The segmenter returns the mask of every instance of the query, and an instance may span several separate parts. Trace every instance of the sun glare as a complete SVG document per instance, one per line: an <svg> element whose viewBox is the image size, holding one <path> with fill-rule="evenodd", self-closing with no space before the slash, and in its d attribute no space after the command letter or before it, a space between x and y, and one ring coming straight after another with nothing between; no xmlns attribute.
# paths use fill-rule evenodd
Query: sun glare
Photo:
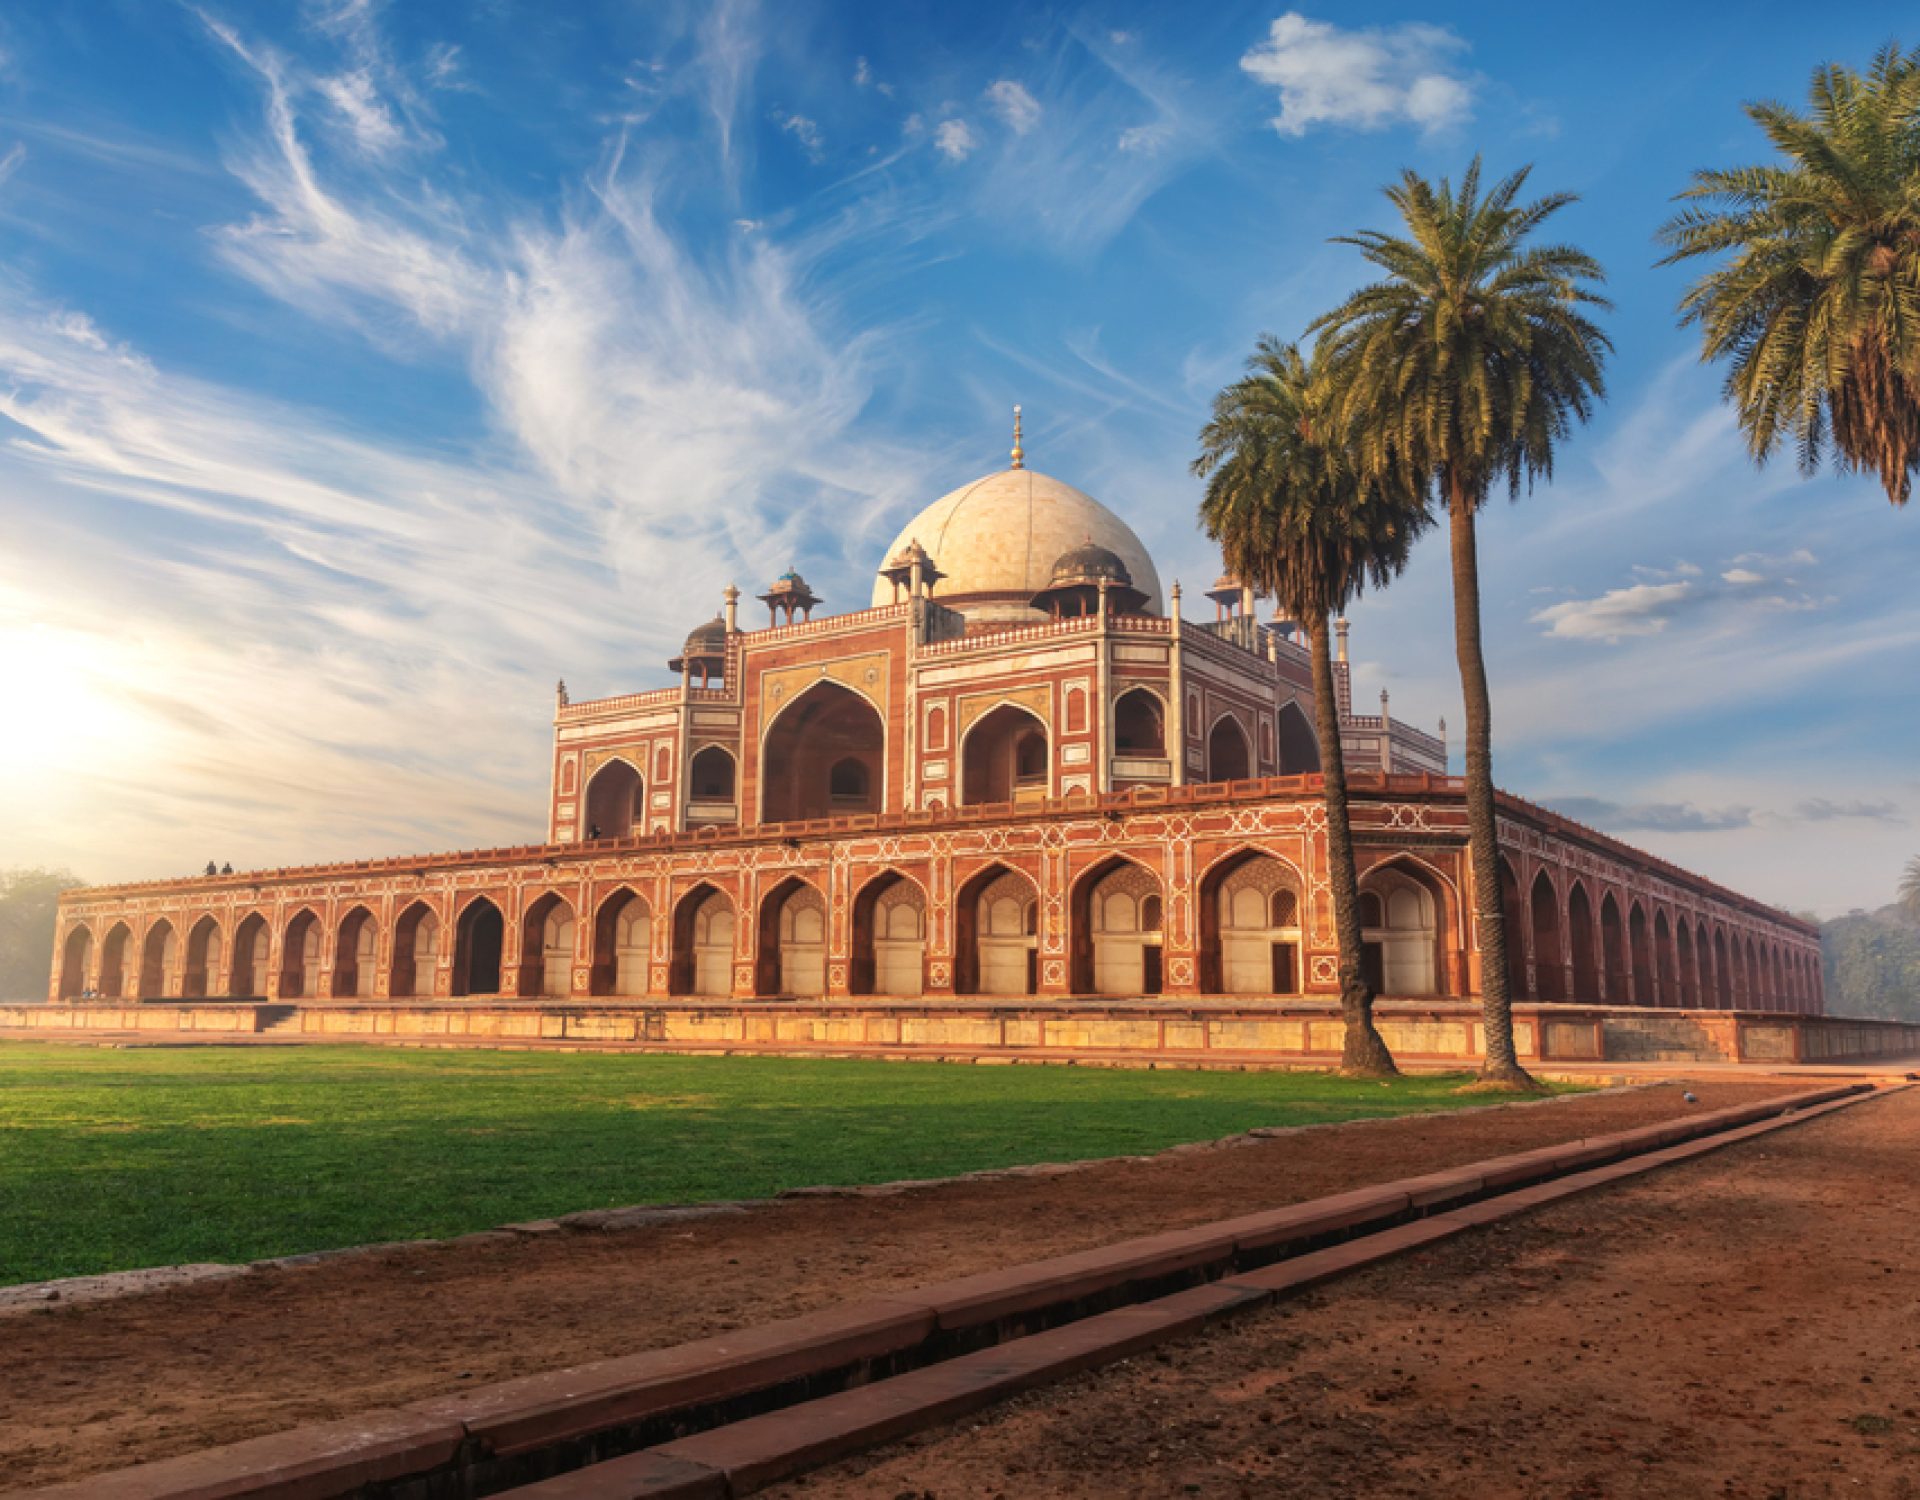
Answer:
<svg viewBox="0 0 1920 1500"><path fill-rule="evenodd" d="M137 716L127 702L123 685L129 675L125 659L102 638L37 622L0 627L0 700L14 707L13 732L0 736L0 778L10 781L93 763L133 748L125 742L137 725Z"/></svg>

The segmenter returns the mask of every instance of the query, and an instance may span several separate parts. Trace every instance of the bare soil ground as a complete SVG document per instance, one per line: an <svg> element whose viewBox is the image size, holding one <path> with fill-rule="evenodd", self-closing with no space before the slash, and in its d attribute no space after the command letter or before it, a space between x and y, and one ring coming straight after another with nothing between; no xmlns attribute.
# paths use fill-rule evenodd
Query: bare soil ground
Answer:
<svg viewBox="0 0 1920 1500"><path fill-rule="evenodd" d="M0 1322L7 1374L0 1382L0 1474L9 1485L34 1486L511 1377L666 1345L886 1291L1062 1253L1810 1086L1805 1080L1697 1083L1698 1104L1685 1104L1678 1084L1501 1108L1328 1127L1243 1145L1097 1163L1066 1174L955 1182L883 1196L786 1199L739 1214L620 1231L574 1232L408 1247L92 1304L47 1307ZM1561 1288L1542 1268L1537 1292Z"/></svg>
<svg viewBox="0 0 1920 1500"><path fill-rule="evenodd" d="M1311 1296L1025 1398L959 1428L947 1428L768 1492L769 1497L894 1497L1386 1496L1752 1497L1757 1500L1920 1494L1920 1094L1911 1090L1484 1230L1333 1285Z"/></svg>

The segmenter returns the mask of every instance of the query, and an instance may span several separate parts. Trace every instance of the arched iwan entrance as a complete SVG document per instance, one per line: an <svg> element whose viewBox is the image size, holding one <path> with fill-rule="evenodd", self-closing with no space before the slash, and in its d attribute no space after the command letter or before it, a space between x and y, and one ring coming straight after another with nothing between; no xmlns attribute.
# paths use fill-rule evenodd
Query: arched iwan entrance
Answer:
<svg viewBox="0 0 1920 1500"><path fill-rule="evenodd" d="M1444 970L1440 917L1443 907L1433 877L1414 863L1395 859L1368 872L1361 885L1360 912L1365 972L1377 995L1400 997L1430 996L1440 993L1439 977Z"/></svg>
<svg viewBox="0 0 1920 1500"><path fill-rule="evenodd" d="M280 992L281 999L315 998L322 957L322 936L318 918L314 911L303 909L289 923L283 940Z"/></svg>
<svg viewBox="0 0 1920 1500"><path fill-rule="evenodd" d="M1300 993L1301 901L1299 877L1279 859L1252 850L1218 863L1201 884L1201 988L1208 993L1248 995L1291 995Z"/></svg>
<svg viewBox="0 0 1920 1500"><path fill-rule="evenodd" d="M439 921L432 908L424 902L413 902L395 923L389 993L393 998L414 998L430 996L433 992L435 971L439 950Z"/></svg>
<svg viewBox="0 0 1920 1500"><path fill-rule="evenodd" d="M675 909L669 989L675 994L713 998L729 997L733 990L733 960L736 936L736 913L732 899L716 888L702 883L687 893Z"/></svg>
<svg viewBox="0 0 1920 1500"><path fill-rule="evenodd" d="M62 963L59 993L62 998L82 997L87 988L87 971L92 949L92 933L85 925L81 924L74 927L69 933L62 950Z"/></svg>
<svg viewBox="0 0 1920 1500"><path fill-rule="evenodd" d="M367 998L373 996L376 990L377 968L376 956L377 928L371 912L363 906L356 906L342 921L337 938L332 993L337 998Z"/></svg>
<svg viewBox="0 0 1920 1500"><path fill-rule="evenodd" d="M103 941L100 970L97 988L102 996L119 999L126 990L130 932L125 922L116 922Z"/></svg>
<svg viewBox="0 0 1920 1500"><path fill-rule="evenodd" d="M1163 759L1166 755L1165 715L1159 698L1147 688L1135 688L1124 693L1115 701L1113 726L1114 754L1117 758Z"/></svg>
<svg viewBox="0 0 1920 1500"><path fill-rule="evenodd" d="M160 997L165 995L168 978L175 966L178 939L173 924L163 917L149 930L143 948L136 992L142 996ZM204 917L196 930L206 930L210 935L210 969L202 968L197 987L183 992L200 998L211 992L210 974L217 974L219 959L219 932L211 917ZM192 980L192 945L190 941L188 980Z"/></svg>
<svg viewBox="0 0 1920 1500"><path fill-rule="evenodd" d="M1281 707L1278 714L1278 773L1282 775L1309 774L1319 773L1322 769L1318 741L1308 717L1296 703L1290 702Z"/></svg>
<svg viewBox="0 0 1920 1500"><path fill-rule="evenodd" d="M1162 986L1162 894L1159 880L1141 865L1118 858L1088 872L1074 888L1071 930L1073 988L1080 993L1138 996L1160 994Z"/></svg>
<svg viewBox="0 0 1920 1500"><path fill-rule="evenodd" d="M630 888L622 887L603 900L595 924L591 994L636 997L649 995L652 933L652 912L646 900Z"/></svg>
<svg viewBox="0 0 1920 1500"><path fill-rule="evenodd" d="M247 915L237 926L234 939L229 991L235 998L264 997L268 990L269 940L264 916L257 912Z"/></svg>
<svg viewBox="0 0 1920 1500"><path fill-rule="evenodd" d="M566 998L573 993L572 969L576 936L575 914L570 903L557 893L547 892L528 905L522 920L520 969L517 992L523 998L541 997Z"/></svg>
<svg viewBox="0 0 1920 1500"><path fill-rule="evenodd" d="M963 883L955 899L955 990L963 994L1030 995L1037 991L1037 891L1028 878L1004 865L992 865Z"/></svg>
<svg viewBox="0 0 1920 1500"><path fill-rule="evenodd" d="M623 838L645 827L645 790L642 778L634 766L622 759L614 758L598 768L588 783L581 827L585 839Z"/></svg>
<svg viewBox="0 0 1920 1500"><path fill-rule="evenodd" d="M785 995L812 999L826 993L826 905L818 889L794 876L779 883L763 897L757 931L756 992L765 995Z"/></svg>
<svg viewBox="0 0 1920 1500"><path fill-rule="evenodd" d="M965 731L962 749L962 802L970 806L1043 800L1050 792L1049 747L1046 726L1033 712L1005 703L979 719Z"/></svg>
<svg viewBox="0 0 1920 1500"><path fill-rule="evenodd" d="M1212 728L1207 741L1208 781L1213 782L1227 782L1247 779L1251 774L1251 751L1246 734L1236 718L1229 714L1221 717Z"/></svg>
<svg viewBox="0 0 1920 1500"><path fill-rule="evenodd" d="M505 926L501 910L487 897L477 897L461 910L456 922L452 991L456 996L501 994L502 989L502 966Z"/></svg>
<svg viewBox="0 0 1920 1500"><path fill-rule="evenodd" d="M765 739L759 767L761 816L763 822L795 821L880 811L884 771L885 730L878 712L865 698L833 681L819 681L809 687L778 713Z"/></svg>
<svg viewBox="0 0 1920 1500"><path fill-rule="evenodd" d="M895 871L876 876L857 896L853 910L852 994L912 996L925 993L924 955L927 920L924 894L916 883Z"/></svg>

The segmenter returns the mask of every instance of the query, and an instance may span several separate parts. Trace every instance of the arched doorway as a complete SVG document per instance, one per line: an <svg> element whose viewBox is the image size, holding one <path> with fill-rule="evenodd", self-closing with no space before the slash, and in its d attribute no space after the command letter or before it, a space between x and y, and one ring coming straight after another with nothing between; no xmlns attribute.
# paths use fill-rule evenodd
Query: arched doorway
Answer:
<svg viewBox="0 0 1920 1500"><path fill-rule="evenodd" d="M1251 750L1247 735L1237 719L1230 714L1221 717L1214 725L1208 736L1207 748L1208 780L1215 783L1243 780L1251 776Z"/></svg>
<svg viewBox="0 0 1920 1500"><path fill-rule="evenodd" d="M136 993L143 997L162 997L166 994L168 976L173 970L177 955L177 935L172 922L162 918L149 929L143 946ZM203 970L198 979L198 987L188 990L183 982L183 993L203 997L212 991L209 975L217 973L219 958L219 941L218 928L210 917L205 917L198 926L211 932L211 968ZM189 944L189 979L192 966L192 948Z"/></svg>
<svg viewBox="0 0 1920 1500"><path fill-rule="evenodd" d="M1166 757L1165 716L1159 697L1145 688L1135 688L1124 693L1115 701L1113 722L1114 742L1113 752L1116 757L1157 759Z"/></svg>
<svg viewBox="0 0 1920 1500"><path fill-rule="evenodd" d="M430 996L433 992L435 971L439 949L439 920L426 902L416 901L403 911L394 928L389 993L392 998L414 998Z"/></svg>
<svg viewBox="0 0 1920 1500"><path fill-rule="evenodd" d="M759 949L756 964L756 992L765 995L787 995L811 999L826 993L826 903L817 889L796 876L778 883L762 900L758 930Z"/></svg>
<svg viewBox="0 0 1920 1500"><path fill-rule="evenodd" d="M188 997L203 997L215 994L219 983L222 954L222 935L218 922L209 914L198 920L189 933L181 993ZM148 937L148 963L154 962L153 934L150 930ZM142 992L161 993L158 989L149 991L143 969ZM169 925L164 941L169 947L174 939Z"/></svg>
<svg viewBox="0 0 1920 1500"><path fill-rule="evenodd" d="M1748 937L1745 947L1746 963L1749 985L1747 1003L1751 1008L1760 1009L1765 1007L1766 991L1765 976L1760 961L1759 952L1753 939Z"/></svg>
<svg viewBox="0 0 1920 1500"><path fill-rule="evenodd" d="M1577 1001L1592 1002L1602 1000L1592 907L1583 883L1576 879L1568 890L1568 948L1572 971L1572 992L1567 998Z"/></svg>
<svg viewBox="0 0 1920 1500"><path fill-rule="evenodd" d="M1555 1002L1564 999L1564 975L1560 917L1557 893L1548 874L1542 869L1532 886L1529 901L1532 927L1535 976L1534 997L1542 1002Z"/></svg>
<svg viewBox="0 0 1920 1500"><path fill-rule="evenodd" d="M234 939L229 991L236 998L265 997L268 989L269 939L265 918L260 912L247 914L237 926Z"/></svg>
<svg viewBox="0 0 1920 1500"><path fill-rule="evenodd" d="M961 750L963 804L971 806L1043 800L1050 792L1050 758L1046 726L1040 718L1023 708L1004 703L979 719L964 731Z"/></svg>
<svg viewBox="0 0 1920 1500"><path fill-rule="evenodd" d="M645 787L639 771L624 759L614 758L598 768L589 780L584 801L583 837L589 840L624 838L645 826Z"/></svg>
<svg viewBox="0 0 1920 1500"><path fill-rule="evenodd" d="M1605 1001L1615 1004L1631 1003L1626 965L1625 942L1619 907L1614 894L1609 891L1603 895L1600 914L1601 961L1604 967Z"/></svg>
<svg viewBox="0 0 1920 1500"><path fill-rule="evenodd" d="M573 993L572 971L576 936L575 914L570 903L556 892L547 892L528 904L522 917L521 958L517 992L521 998L547 997L564 999Z"/></svg>
<svg viewBox="0 0 1920 1500"><path fill-rule="evenodd" d="M126 991L127 970L130 930L124 922L116 922L103 942L98 991L103 997L120 998Z"/></svg>
<svg viewBox="0 0 1920 1500"><path fill-rule="evenodd" d="M1299 993L1301 904L1299 876L1286 864L1260 851L1248 850L1217 863L1202 880L1200 908L1200 986L1207 994L1290 995Z"/></svg>
<svg viewBox="0 0 1920 1500"><path fill-rule="evenodd" d="M722 808L732 809L736 793L736 770L734 758L727 750L716 744L701 748L692 758L688 767L689 797L691 802L705 805L710 812L717 812Z"/></svg>
<svg viewBox="0 0 1920 1500"><path fill-rule="evenodd" d="M1533 998L1525 957L1525 945L1529 920L1523 906L1516 874L1503 856L1498 863L1498 875L1512 1000Z"/></svg>
<svg viewBox="0 0 1920 1500"><path fill-rule="evenodd" d="M1699 990L1697 958L1691 921L1684 915L1677 922L1677 949L1679 1000L1682 1007L1695 1008L1699 1005Z"/></svg>
<svg viewBox="0 0 1920 1500"><path fill-rule="evenodd" d="M853 909L853 948L850 990L855 994L911 996L925 993L924 953L927 925L924 893L916 883L897 872L888 871L871 880L856 897Z"/></svg>
<svg viewBox="0 0 1920 1500"><path fill-rule="evenodd" d="M838 683L822 680L807 688L778 713L764 740L760 765L762 822L799 821L880 811L884 773L885 731L879 713L867 699Z"/></svg>
<svg viewBox="0 0 1920 1500"><path fill-rule="evenodd" d="M1305 712L1293 701L1281 706L1277 717L1278 733L1278 773L1282 775L1317 774L1322 770L1317 737Z"/></svg>
<svg viewBox="0 0 1920 1500"><path fill-rule="evenodd" d="M1632 986L1628 999L1631 1004L1642 1006L1657 1004L1656 969L1649 942L1648 925L1644 908L1636 899L1630 904L1628 928L1632 967Z"/></svg>
<svg viewBox="0 0 1920 1500"><path fill-rule="evenodd" d="M1440 993L1439 975L1444 971L1439 914L1444 907L1433 877L1410 861L1394 860L1370 870L1361 882L1360 909L1364 960L1375 995L1399 997L1429 996Z"/></svg>
<svg viewBox="0 0 1920 1500"><path fill-rule="evenodd" d="M311 998L315 996L321 964L321 931L317 914L304 908L289 923L283 939L280 999Z"/></svg>
<svg viewBox="0 0 1920 1500"><path fill-rule="evenodd" d="M1724 1009L1731 1009L1733 1005L1731 976L1728 945L1724 929L1716 929L1713 935L1713 946L1714 986L1719 1006Z"/></svg>
<svg viewBox="0 0 1920 1500"><path fill-rule="evenodd" d="M1662 1007L1673 1006L1679 1002L1674 980L1675 964L1672 929L1666 910L1656 911L1654 926L1654 939L1656 974L1653 1004Z"/></svg>
<svg viewBox="0 0 1920 1500"><path fill-rule="evenodd" d="M77 924L69 933L62 948L62 963L59 993L62 998L74 998L83 996L87 989L87 971L92 949L92 934L84 924Z"/></svg>
<svg viewBox="0 0 1920 1500"><path fill-rule="evenodd" d="M651 988L652 913L647 901L630 888L622 887L602 901L595 923L591 994L630 997L647 996Z"/></svg>
<svg viewBox="0 0 1920 1500"><path fill-rule="evenodd" d="M1116 858L1086 873L1074 887L1072 906L1072 984L1076 992L1109 995L1144 996L1160 994L1162 986L1162 894L1159 880L1145 868L1129 860Z"/></svg>
<svg viewBox="0 0 1920 1500"><path fill-rule="evenodd" d="M375 994L377 974L377 927L371 912L365 906L357 906L342 920L337 936L332 992L335 998L369 998Z"/></svg>
<svg viewBox="0 0 1920 1500"><path fill-rule="evenodd" d="M496 995L502 993L502 963L505 927L502 912L489 898L475 897L460 912L456 922L452 990L455 996Z"/></svg>
<svg viewBox="0 0 1920 1500"><path fill-rule="evenodd" d="M691 889L680 901L675 911L670 973L672 994L716 998L729 997L733 991L733 961L736 933L736 915L733 902L724 892L704 883Z"/></svg>
<svg viewBox="0 0 1920 1500"><path fill-rule="evenodd" d="M1038 901L1036 889L1027 877L1003 865L990 865L962 885L954 901L955 937L955 990L962 994L1029 995L1037 992Z"/></svg>

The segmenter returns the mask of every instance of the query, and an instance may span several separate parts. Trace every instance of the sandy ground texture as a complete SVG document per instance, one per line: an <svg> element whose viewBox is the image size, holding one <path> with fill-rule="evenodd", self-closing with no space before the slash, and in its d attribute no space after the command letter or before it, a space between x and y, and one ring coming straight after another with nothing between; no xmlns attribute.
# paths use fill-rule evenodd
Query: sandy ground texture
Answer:
<svg viewBox="0 0 1920 1500"><path fill-rule="evenodd" d="M1062 1175L953 1182L887 1196L798 1197L735 1214L629 1230L513 1236L394 1249L87 1305L51 1305L0 1323L7 1372L0 1390L0 1484L29 1487L512 1377L666 1345L871 1295L1315 1197L1497 1155L1808 1087L1804 1081L1701 1082L1692 1106L1675 1084L1461 1113L1325 1127L1237 1146L1102 1162Z"/></svg>
<svg viewBox="0 0 1920 1500"><path fill-rule="evenodd" d="M1157 1497L1703 1497L1762 1500L1920 1496L1920 1089L1908 1090L1438 1246L1209 1332L768 1492L768 1498Z"/></svg>

